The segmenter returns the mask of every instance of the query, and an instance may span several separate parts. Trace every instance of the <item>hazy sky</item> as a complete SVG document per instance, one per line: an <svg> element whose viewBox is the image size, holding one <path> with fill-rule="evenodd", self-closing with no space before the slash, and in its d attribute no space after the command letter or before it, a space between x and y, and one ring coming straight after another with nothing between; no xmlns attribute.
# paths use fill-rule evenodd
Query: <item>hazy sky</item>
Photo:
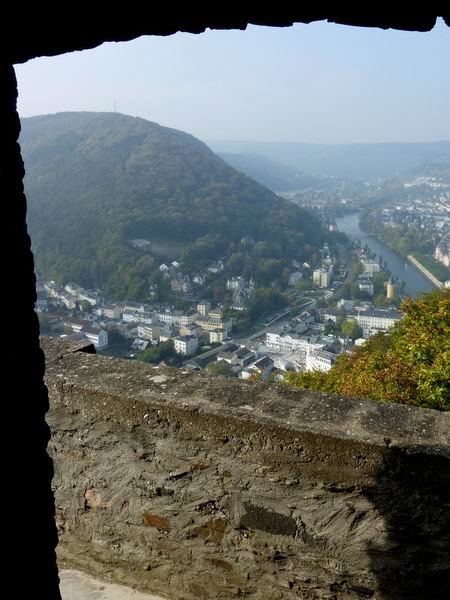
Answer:
<svg viewBox="0 0 450 600"><path fill-rule="evenodd" d="M201 35L179 34L165 38L146 37L127 43L105 44L96 49L57 57L37 59L16 67L19 84L19 111L22 116L68 111L113 111L116 100L118 112L141 117L191 133L204 140L222 139L228 140L283 141L330 143L402 141L436 141L450 138L450 30L441 20L430 33L421 33L348 27L323 22L286 28L249 27L246 31L209 31Z"/></svg>

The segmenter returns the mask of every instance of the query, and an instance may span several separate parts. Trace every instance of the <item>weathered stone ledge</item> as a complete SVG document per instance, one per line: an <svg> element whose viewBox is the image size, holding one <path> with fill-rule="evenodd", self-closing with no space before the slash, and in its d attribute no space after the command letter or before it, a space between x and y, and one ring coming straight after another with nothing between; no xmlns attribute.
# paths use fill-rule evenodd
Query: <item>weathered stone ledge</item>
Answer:
<svg viewBox="0 0 450 600"><path fill-rule="evenodd" d="M93 401L92 393L108 396L112 402L105 404L92 401L92 409L98 410L98 415L110 418L119 414L121 419L130 419L134 416L139 416L146 404L156 404L160 408L201 413L205 419L212 414L247 422L277 426L287 430L307 432L380 446L405 444L416 446L450 444L450 413L441 413L437 411L318 393L294 389L281 384L258 383L214 377L185 370L151 366L140 363L93 355L93 345L80 343L75 344L44 338L43 347L47 358L46 377L48 384L57 388L66 395L74 384L80 391L85 389ZM128 399L134 400L134 404L124 403Z"/></svg>
<svg viewBox="0 0 450 600"><path fill-rule="evenodd" d="M54 484L60 539L60 558L67 563L105 577L176 598L421 598L438 598L445 588L450 561L450 542L446 532L450 525L450 415L435 411L306 392L272 384L244 382L97 356L53 340L42 340L47 359L46 379L51 405L48 419L53 435L50 447L55 466Z"/></svg>

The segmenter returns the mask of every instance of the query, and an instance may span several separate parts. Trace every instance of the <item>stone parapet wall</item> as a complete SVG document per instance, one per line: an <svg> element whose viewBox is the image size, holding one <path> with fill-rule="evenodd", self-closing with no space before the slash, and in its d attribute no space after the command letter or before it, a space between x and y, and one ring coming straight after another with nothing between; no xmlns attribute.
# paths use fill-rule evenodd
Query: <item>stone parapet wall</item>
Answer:
<svg viewBox="0 0 450 600"><path fill-rule="evenodd" d="M50 401L48 419L53 435L48 447L55 466L54 486L61 562L100 576L176 599L244 598L261 599L445 598L450 596L450 415L434 411L305 392L281 385L238 381L108 358L82 352L83 348L42 340L47 359L46 378Z"/></svg>

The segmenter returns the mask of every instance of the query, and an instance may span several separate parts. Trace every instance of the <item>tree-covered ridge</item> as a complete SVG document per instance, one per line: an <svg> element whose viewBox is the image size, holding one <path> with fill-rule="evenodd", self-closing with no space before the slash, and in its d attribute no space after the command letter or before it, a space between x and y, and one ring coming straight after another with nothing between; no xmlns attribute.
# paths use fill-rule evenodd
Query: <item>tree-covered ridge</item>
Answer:
<svg viewBox="0 0 450 600"><path fill-rule="evenodd" d="M143 255L128 243L130 239L143 238L163 248L182 245L182 253L188 271L239 248L241 239L247 237L267 244L266 252L273 259L308 259L322 241L322 232L318 222L307 213L230 167L201 142L188 134L137 118L114 113L62 113L23 119L21 143L26 169L25 187L28 199L28 218L38 269L44 276L62 280L74 280L86 287L101 287L112 297L145 297L149 286L157 277L156 262L151 254Z"/></svg>
<svg viewBox="0 0 450 600"><path fill-rule="evenodd" d="M439 290L420 295L416 300L407 298L400 307L405 317L395 325L388 334L378 334L369 339L367 343L350 354L341 355L332 369L327 373L313 372L288 375L288 383L294 386L380 400L443 410L450 410L450 290Z"/></svg>

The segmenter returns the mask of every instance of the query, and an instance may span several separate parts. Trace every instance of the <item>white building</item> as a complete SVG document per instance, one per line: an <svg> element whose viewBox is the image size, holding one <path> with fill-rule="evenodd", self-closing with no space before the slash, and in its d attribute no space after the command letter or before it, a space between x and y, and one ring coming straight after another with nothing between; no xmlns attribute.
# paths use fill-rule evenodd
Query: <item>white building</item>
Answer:
<svg viewBox="0 0 450 600"><path fill-rule="evenodd" d="M209 331L209 342L212 343L216 343L220 342L221 343L227 338L229 334L227 329L220 328L213 330Z"/></svg>
<svg viewBox="0 0 450 600"><path fill-rule="evenodd" d="M78 299L81 301L86 301L93 306L96 306L100 304L100 295L97 291L93 290L83 290L81 287L81 291L78 294Z"/></svg>
<svg viewBox="0 0 450 600"><path fill-rule="evenodd" d="M193 283L197 284L198 285L204 285L206 281L206 275L205 275L201 273L196 273L198 274L193 275L192 279Z"/></svg>
<svg viewBox="0 0 450 600"><path fill-rule="evenodd" d="M80 332L88 339L92 342L97 349L102 349L108 347L108 335L106 331L102 329L93 328L90 324L87 325L83 325Z"/></svg>
<svg viewBox="0 0 450 600"><path fill-rule="evenodd" d="M303 352L305 353L322 348L326 345L318 336L304 336L293 333L280 334L280 333L267 332L265 345L268 350L283 354Z"/></svg>
<svg viewBox="0 0 450 600"><path fill-rule="evenodd" d="M322 350L315 350L307 355L306 360L306 371L318 371L327 372L331 369L334 364L336 360L336 355L330 352Z"/></svg>
<svg viewBox="0 0 450 600"><path fill-rule="evenodd" d="M122 314L122 310L120 305L102 305L97 310L97 314L102 317L110 319L116 320L120 319Z"/></svg>
<svg viewBox="0 0 450 600"><path fill-rule="evenodd" d="M67 308L71 310L77 307L77 297L72 294L68 292L62 292L58 294L58 298L66 307Z"/></svg>
<svg viewBox="0 0 450 600"><path fill-rule="evenodd" d="M282 371L290 371L301 372L305 371L306 367L306 353L295 353L279 355L272 355L271 357L274 361L274 367Z"/></svg>
<svg viewBox="0 0 450 600"><path fill-rule="evenodd" d="M64 290L73 295L76 296L82 289L80 286L72 282L70 282L65 285L64 286Z"/></svg>
<svg viewBox="0 0 450 600"><path fill-rule="evenodd" d="M144 339L140 339L139 337L135 338L131 346L134 349L141 351L145 351L149 345L149 340Z"/></svg>
<svg viewBox="0 0 450 600"><path fill-rule="evenodd" d="M83 327L84 325L88 325L90 323L87 321L85 321L77 319L66 319L63 324L64 324L64 328L65 327L72 329L75 333L79 333Z"/></svg>
<svg viewBox="0 0 450 600"><path fill-rule="evenodd" d="M159 324L139 324L137 330L139 338L143 339L152 340L156 340L159 338L161 331Z"/></svg>
<svg viewBox="0 0 450 600"><path fill-rule="evenodd" d="M369 338L374 331L388 331L396 323L403 318L403 314L398 311L390 309L370 309L362 311L353 310L348 313L347 317L355 319L363 331L363 336L365 339Z"/></svg>
<svg viewBox="0 0 450 600"><path fill-rule="evenodd" d="M254 362L257 358L255 352L244 346L238 348L234 348L231 346L220 351L217 356L217 361L225 361L233 367L238 367L243 368L249 365Z"/></svg>
<svg viewBox="0 0 450 600"><path fill-rule="evenodd" d="M200 315L193 309L188 311L174 310L165 310L158 311L155 315L158 320L169 325L178 326L176 327L185 326L190 326L196 322Z"/></svg>
<svg viewBox="0 0 450 600"><path fill-rule="evenodd" d="M127 323L132 323L151 324L154 317L151 312L143 312L136 310L132 310L125 307L122 312L122 320Z"/></svg>
<svg viewBox="0 0 450 600"><path fill-rule="evenodd" d="M198 312L192 309L193 310L186 311L182 313L181 312L179 326L190 326L195 323L197 319L199 316Z"/></svg>
<svg viewBox="0 0 450 600"><path fill-rule="evenodd" d="M85 301L89 302L92 306L96 306L100 304L100 295L98 290L86 290L80 286L72 282L69 282L64 286L64 290L69 294L75 298L80 301Z"/></svg>
<svg viewBox="0 0 450 600"><path fill-rule="evenodd" d="M378 273L380 270L380 266L378 262L377 261L365 258L361 258L361 262L363 265L364 269L364 273L370 273L368 274Z"/></svg>
<svg viewBox="0 0 450 600"><path fill-rule="evenodd" d="M123 303L122 308L122 310L126 310L132 312L148 312L150 309L149 305L143 303L126 301L128 302Z"/></svg>
<svg viewBox="0 0 450 600"><path fill-rule="evenodd" d="M215 319L222 319L223 317L223 310L219 308L214 308L216 309L211 309L208 314L209 317Z"/></svg>
<svg viewBox="0 0 450 600"><path fill-rule="evenodd" d="M331 285L332 277L332 268L322 268L316 269L313 273L313 284L321 288L327 288Z"/></svg>
<svg viewBox="0 0 450 600"><path fill-rule="evenodd" d="M207 301L199 301L197 305L197 311L199 315L205 316L208 314L211 309L211 302Z"/></svg>
<svg viewBox="0 0 450 600"><path fill-rule="evenodd" d="M195 336L179 336L174 339L174 348L176 353L187 356L194 354L198 349L198 338Z"/></svg>
<svg viewBox="0 0 450 600"><path fill-rule="evenodd" d="M243 277L239 276L238 277L234 277L227 279L226 285L226 289L234 292L243 290L247 287L247 283L245 279Z"/></svg>
<svg viewBox="0 0 450 600"><path fill-rule="evenodd" d="M342 308L347 311L353 309L354 304L354 300L340 299L337 304L338 308Z"/></svg>
<svg viewBox="0 0 450 600"><path fill-rule="evenodd" d="M274 361L267 356L263 357L258 359L254 362L249 365L242 370L239 376L243 379L248 379L255 375L259 376L263 380L267 380L269 377L274 367Z"/></svg>
<svg viewBox="0 0 450 600"><path fill-rule="evenodd" d="M372 277L372 275L360 275L357 279L357 285L359 290L364 292L368 294L369 296L373 296L374 292L374 285Z"/></svg>
<svg viewBox="0 0 450 600"><path fill-rule="evenodd" d="M218 311L211 312L206 316L198 316L195 323L200 326L202 330L208 332L219 329L223 329L229 331L232 329L233 323L232 319L228 318L223 318Z"/></svg>

